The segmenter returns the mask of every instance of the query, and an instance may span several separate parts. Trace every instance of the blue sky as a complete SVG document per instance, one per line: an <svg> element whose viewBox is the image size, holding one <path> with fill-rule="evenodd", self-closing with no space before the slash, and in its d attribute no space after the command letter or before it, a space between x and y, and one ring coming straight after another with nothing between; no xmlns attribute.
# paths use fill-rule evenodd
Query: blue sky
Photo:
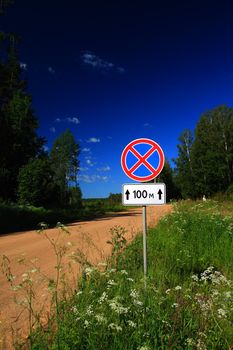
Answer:
<svg viewBox="0 0 233 350"><path fill-rule="evenodd" d="M193 129L202 113L221 104L233 105L233 48L232 44L233 30L233 5L228 1L215 2L209 1L167 1L163 2L151 1L89 1L85 2L73 1L36 1L16 0L14 5L9 8L6 15L0 19L0 29L17 33L22 38L19 47L19 56L23 71L23 76L28 80L28 89L32 96L35 113L41 123L38 133L47 139L46 147L51 148L53 142L65 128L70 128L81 147L79 181L84 197L105 197L111 193L120 193L122 183L131 182L123 172L120 163L121 154L125 146L134 139L143 137L152 139L159 143L170 162L177 154L178 137L185 128Z"/></svg>

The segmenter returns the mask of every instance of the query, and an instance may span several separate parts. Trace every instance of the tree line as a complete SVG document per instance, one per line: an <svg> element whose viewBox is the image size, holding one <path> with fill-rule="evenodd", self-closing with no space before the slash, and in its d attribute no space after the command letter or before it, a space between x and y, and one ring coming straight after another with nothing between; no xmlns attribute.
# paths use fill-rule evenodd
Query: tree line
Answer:
<svg viewBox="0 0 233 350"><path fill-rule="evenodd" d="M196 126L194 133L187 129L183 131L179 138L178 151L178 156L174 161L175 165L174 174L174 180L183 198L198 198L204 195L209 197L219 193L233 192L233 109L225 105L222 105L215 108L202 114Z"/></svg>
<svg viewBox="0 0 233 350"><path fill-rule="evenodd" d="M46 142L45 138L38 136L37 131L39 124L38 120L32 107L32 99L30 95L27 91L27 85L26 81L22 79L22 70L18 56L17 49L18 38L15 34L11 33L0 32L0 199L7 201L17 202L21 204L28 204L37 206L58 207L65 207L71 205L79 206L81 201L81 191L77 182L77 175L79 167L78 157L80 152L80 148L73 135L70 130L67 130L55 140L50 153L45 152L44 146ZM3 0L0 5L0 14L4 14L5 9L12 1Z"/></svg>

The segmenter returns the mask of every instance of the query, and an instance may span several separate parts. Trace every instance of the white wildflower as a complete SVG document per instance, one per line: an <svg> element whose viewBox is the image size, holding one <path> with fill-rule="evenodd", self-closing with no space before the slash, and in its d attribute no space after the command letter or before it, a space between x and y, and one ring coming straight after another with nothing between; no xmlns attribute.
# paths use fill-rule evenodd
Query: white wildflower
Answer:
<svg viewBox="0 0 233 350"><path fill-rule="evenodd" d="M108 328L114 330L118 331L116 332L122 331L122 327L119 326L113 323L112 323L108 325Z"/></svg>
<svg viewBox="0 0 233 350"><path fill-rule="evenodd" d="M88 320L85 320L84 323L84 328L88 328L90 323Z"/></svg>
<svg viewBox="0 0 233 350"><path fill-rule="evenodd" d="M110 273L113 273L117 271L115 270L117 269L113 268L107 271Z"/></svg>
<svg viewBox="0 0 233 350"><path fill-rule="evenodd" d="M83 292L81 290L77 292L76 295L78 296L82 294Z"/></svg>
<svg viewBox="0 0 233 350"><path fill-rule="evenodd" d="M136 328L136 323L132 322L134 321L128 320L127 323L128 323L130 327L135 328Z"/></svg>
<svg viewBox="0 0 233 350"><path fill-rule="evenodd" d="M92 305L89 305L86 312L87 315L90 316L94 313Z"/></svg>
<svg viewBox="0 0 233 350"><path fill-rule="evenodd" d="M118 284L113 280L109 280L107 283L108 286L114 286Z"/></svg>
<svg viewBox="0 0 233 350"><path fill-rule="evenodd" d="M128 281L133 282L135 281L131 278L127 278Z"/></svg>
<svg viewBox="0 0 233 350"><path fill-rule="evenodd" d="M106 292L103 292L99 299L98 303L101 304L108 299L108 296Z"/></svg>
<svg viewBox="0 0 233 350"><path fill-rule="evenodd" d="M133 304L136 306L143 306L143 302L139 300L135 299L133 299Z"/></svg>
<svg viewBox="0 0 233 350"><path fill-rule="evenodd" d="M219 319L220 318L222 318L226 317L226 311L223 309L221 308L217 310L218 314Z"/></svg>
<svg viewBox="0 0 233 350"><path fill-rule="evenodd" d="M171 289L168 289L164 292L167 294L169 294L171 291Z"/></svg>
<svg viewBox="0 0 233 350"><path fill-rule="evenodd" d="M74 306L70 309L75 313L79 312L78 311L77 307L75 306Z"/></svg>
<svg viewBox="0 0 233 350"><path fill-rule="evenodd" d="M104 316L100 314L96 314L95 317L98 323L103 324L107 322L106 316L105 318Z"/></svg>
<svg viewBox="0 0 233 350"><path fill-rule="evenodd" d="M135 299L139 298L139 293L135 290L137 289L131 289L130 296Z"/></svg>
<svg viewBox="0 0 233 350"><path fill-rule="evenodd" d="M186 340L186 344L189 346L195 345L195 343L193 339L191 338L187 338Z"/></svg>
<svg viewBox="0 0 233 350"><path fill-rule="evenodd" d="M109 303L110 308L115 312L118 314L124 314L128 313L129 309L128 307L124 307L121 303L116 300L116 298L112 299Z"/></svg>
<svg viewBox="0 0 233 350"><path fill-rule="evenodd" d="M182 288L182 287L178 285L174 288L176 291L183 289Z"/></svg>
<svg viewBox="0 0 233 350"><path fill-rule="evenodd" d="M126 270L122 270L119 272L123 275L128 275L128 272Z"/></svg>
<svg viewBox="0 0 233 350"><path fill-rule="evenodd" d="M84 273L88 276L90 276L95 269L91 267L86 267L84 271Z"/></svg>
<svg viewBox="0 0 233 350"><path fill-rule="evenodd" d="M172 306L174 308L176 308L180 305L177 303L173 303Z"/></svg>
<svg viewBox="0 0 233 350"><path fill-rule="evenodd" d="M139 350L149 350L151 349L147 346L145 345L140 347L136 348Z"/></svg>
<svg viewBox="0 0 233 350"><path fill-rule="evenodd" d="M196 275L192 275L191 277L193 281L198 282L199 280L198 276Z"/></svg>

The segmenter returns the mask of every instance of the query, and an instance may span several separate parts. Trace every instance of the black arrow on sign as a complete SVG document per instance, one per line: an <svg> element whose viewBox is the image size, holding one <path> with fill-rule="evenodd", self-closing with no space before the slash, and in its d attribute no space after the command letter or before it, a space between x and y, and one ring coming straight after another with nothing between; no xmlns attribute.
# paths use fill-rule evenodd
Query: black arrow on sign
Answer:
<svg viewBox="0 0 233 350"><path fill-rule="evenodd" d="M160 201L162 198L163 191L162 193L161 189L160 188L158 192L159 198Z"/></svg>
<svg viewBox="0 0 233 350"><path fill-rule="evenodd" d="M128 189L127 190L125 193L126 195L126 200L129 200L129 197L130 193Z"/></svg>

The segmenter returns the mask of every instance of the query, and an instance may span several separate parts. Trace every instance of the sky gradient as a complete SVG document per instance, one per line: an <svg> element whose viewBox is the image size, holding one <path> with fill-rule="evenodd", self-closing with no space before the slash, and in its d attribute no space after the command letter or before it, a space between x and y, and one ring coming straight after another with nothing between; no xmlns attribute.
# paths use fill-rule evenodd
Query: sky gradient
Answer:
<svg viewBox="0 0 233 350"><path fill-rule="evenodd" d="M160 144L168 160L172 163L172 158L177 156L178 137L185 128L193 130L202 113L221 104L233 105L233 48L232 44L233 30L233 4L228 1L161 1L74 1L16 0L14 5L8 8L6 15L0 19L0 30L15 32L22 38L19 47L19 57L23 71L23 76L28 80L28 89L32 96L35 113L40 123L39 134L47 139L46 147L50 149L54 141L65 128L70 128L81 147L79 182L84 197L105 197L111 193L120 193L122 183L131 182L121 169L120 160L122 151L129 142L138 138L150 138Z"/></svg>

